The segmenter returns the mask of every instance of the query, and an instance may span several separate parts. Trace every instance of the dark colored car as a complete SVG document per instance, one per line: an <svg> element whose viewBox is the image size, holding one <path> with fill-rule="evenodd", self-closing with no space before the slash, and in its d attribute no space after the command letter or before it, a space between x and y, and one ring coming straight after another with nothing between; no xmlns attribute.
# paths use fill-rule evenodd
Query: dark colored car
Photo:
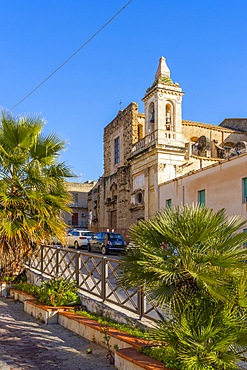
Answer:
<svg viewBox="0 0 247 370"><path fill-rule="evenodd" d="M97 232L89 242L88 246L88 250L89 252L94 251L99 251L104 255L105 255L112 252L112 253L116 253L125 252L126 250L126 243L122 235L118 233L108 232L99 232L98 234Z"/></svg>

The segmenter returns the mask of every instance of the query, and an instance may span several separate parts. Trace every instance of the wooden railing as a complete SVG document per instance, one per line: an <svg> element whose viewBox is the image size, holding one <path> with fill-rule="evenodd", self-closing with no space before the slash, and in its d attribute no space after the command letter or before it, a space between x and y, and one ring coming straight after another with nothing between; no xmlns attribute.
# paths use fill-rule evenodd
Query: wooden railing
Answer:
<svg viewBox="0 0 247 370"><path fill-rule="evenodd" d="M33 271L44 277L53 278L63 277L76 282L79 292L97 297L103 303L113 304L122 308L126 311L136 314L139 319L143 317L154 320L160 318L162 314L150 301L146 295L139 289L135 288L127 290L119 284L119 269L121 261L118 257L110 256L102 256L101 254L85 252L67 248L63 248L56 246L41 246L36 255L32 259L28 267Z"/></svg>

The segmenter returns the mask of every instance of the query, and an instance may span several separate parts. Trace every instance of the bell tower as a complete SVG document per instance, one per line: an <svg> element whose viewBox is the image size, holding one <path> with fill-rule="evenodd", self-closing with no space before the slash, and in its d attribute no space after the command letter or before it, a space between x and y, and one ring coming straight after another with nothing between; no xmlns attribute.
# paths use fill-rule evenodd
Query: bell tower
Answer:
<svg viewBox="0 0 247 370"><path fill-rule="evenodd" d="M147 89L146 93L143 99L145 112L145 135L154 135L159 144L167 144L172 142L172 145L179 146L185 146L182 142L182 97L184 93L178 83L174 83L171 79L170 74L170 70L167 65L165 57L160 57L159 64L155 75L155 79L151 87Z"/></svg>
<svg viewBox="0 0 247 370"><path fill-rule="evenodd" d="M132 191L132 214L133 219L140 217L140 210L142 206L142 217L148 219L154 215L160 207L159 200L159 185L167 181L180 176L183 172L185 161L186 148L184 136L182 133L182 98L184 93L178 83L174 83L170 76L170 70L167 65L165 57L161 57L159 63L152 86L148 88L143 99L145 111L144 137L133 146L130 160L133 186ZM142 193L142 204L136 203L136 194Z"/></svg>

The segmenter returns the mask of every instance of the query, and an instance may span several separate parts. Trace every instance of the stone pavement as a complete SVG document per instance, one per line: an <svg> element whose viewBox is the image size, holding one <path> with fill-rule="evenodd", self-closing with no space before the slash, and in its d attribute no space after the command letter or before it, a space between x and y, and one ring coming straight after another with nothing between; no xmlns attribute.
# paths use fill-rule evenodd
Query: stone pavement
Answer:
<svg viewBox="0 0 247 370"><path fill-rule="evenodd" d="M63 327L58 324L49 325L45 325L23 311L23 304L19 302L15 302L10 298L0 297L0 370L24 370L28 369L39 370L112 370L116 368L112 365L110 365L106 358L106 349L79 336ZM92 353L87 355L86 351L88 348L92 348Z"/></svg>

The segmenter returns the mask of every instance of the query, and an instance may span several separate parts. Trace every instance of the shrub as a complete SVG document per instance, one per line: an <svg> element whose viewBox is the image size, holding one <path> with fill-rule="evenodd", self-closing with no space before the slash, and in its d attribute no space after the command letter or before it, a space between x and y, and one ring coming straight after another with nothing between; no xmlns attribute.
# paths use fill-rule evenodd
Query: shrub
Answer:
<svg viewBox="0 0 247 370"><path fill-rule="evenodd" d="M14 287L18 290L20 290L27 293L32 295L33 297L38 298L39 294L40 287L36 285L28 283L29 282L21 282L17 284L16 283Z"/></svg>
<svg viewBox="0 0 247 370"><path fill-rule="evenodd" d="M33 295L36 298L42 303L48 305L55 307L60 306L65 306L63 305L69 306L80 305L81 303L80 299L77 293L77 289L74 282L68 280L63 278L57 278L59 279L54 279L43 281L41 286L39 286L27 283L26 282L15 285L16 289L21 290Z"/></svg>
<svg viewBox="0 0 247 370"><path fill-rule="evenodd" d="M42 284L39 293L39 302L56 307L57 306L64 306L62 305L70 306L82 304L81 303L80 299L77 293L77 289L74 282L63 278L59 278L57 279L53 279L45 281Z"/></svg>
<svg viewBox="0 0 247 370"><path fill-rule="evenodd" d="M113 320L107 317L104 317L98 314L88 312L83 310L84 311L78 310L80 311L76 311L76 314L86 317L92 320L94 320L106 326L117 329L117 330L125 332L133 336L138 338L147 339L148 341L149 336L148 331L140 330L142 329L137 328L133 322L131 322L128 324L120 323Z"/></svg>

